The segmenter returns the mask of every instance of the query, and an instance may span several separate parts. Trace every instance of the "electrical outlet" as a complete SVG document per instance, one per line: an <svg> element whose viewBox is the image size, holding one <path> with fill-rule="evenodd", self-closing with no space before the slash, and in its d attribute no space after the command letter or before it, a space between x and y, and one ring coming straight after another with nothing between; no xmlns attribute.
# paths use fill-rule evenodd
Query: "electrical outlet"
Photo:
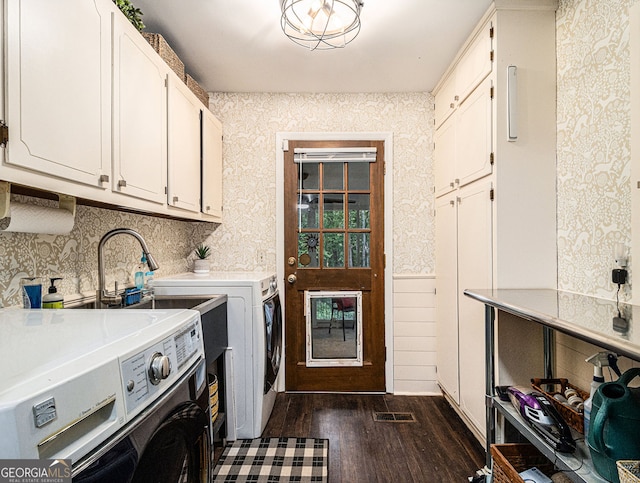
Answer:
<svg viewBox="0 0 640 483"><path fill-rule="evenodd" d="M266 254L265 250L257 250L256 253L256 261L258 265L265 265L266 263Z"/></svg>

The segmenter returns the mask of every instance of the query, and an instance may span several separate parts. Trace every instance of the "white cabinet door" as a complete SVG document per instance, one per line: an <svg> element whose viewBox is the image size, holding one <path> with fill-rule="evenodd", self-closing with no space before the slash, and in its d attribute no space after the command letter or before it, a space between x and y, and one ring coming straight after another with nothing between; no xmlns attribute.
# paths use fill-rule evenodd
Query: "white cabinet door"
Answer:
<svg viewBox="0 0 640 483"><path fill-rule="evenodd" d="M435 246L436 266L436 280L437 374L438 382L441 386L455 402L459 405L459 382L458 345L458 312L457 257L456 248L457 228L456 199L454 194L436 199L436 242Z"/></svg>
<svg viewBox="0 0 640 483"><path fill-rule="evenodd" d="M484 306L462 294L465 289L492 289L492 219L491 182L481 181L460 189L458 204L458 306L460 383L460 407L480 432L485 433L486 419L484 396L485 392L485 339Z"/></svg>
<svg viewBox="0 0 640 483"><path fill-rule="evenodd" d="M166 83L168 68L151 47L124 17L117 15L114 19L113 58L113 169L112 190L159 203L164 203L167 171L167 92Z"/></svg>
<svg viewBox="0 0 640 483"><path fill-rule="evenodd" d="M223 204L222 192L223 184L222 132L222 126L219 120L207 109L203 110L202 127L202 212L217 218L221 220L222 216Z"/></svg>
<svg viewBox="0 0 640 483"><path fill-rule="evenodd" d="M436 132L434 136L434 157L435 161L434 170L434 179L435 193L436 197L449 193L457 187L454 182L456 169L457 149L456 141L457 135L457 115L452 115Z"/></svg>
<svg viewBox="0 0 640 483"><path fill-rule="evenodd" d="M169 76L168 99L168 204L175 207L200 213L201 167L201 147L200 116L202 104L183 82L171 73Z"/></svg>
<svg viewBox="0 0 640 483"><path fill-rule="evenodd" d="M26 168L84 184L102 187L101 175L108 175L110 170L111 102L111 15L113 4L107 0L71 0L64 5L50 0L9 0L4 3L6 15L7 94L6 99L7 120L10 137L5 162L11 165Z"/></svg>
<svg viewBox="0 0 640 483"><path fill-rule="evenodd" d="M459 107L457 113L457 128L456 137L457 143L455 179L459 185L463 186L484 176L492 173L492 98L491 91L492 81L488 77Z"/></svg>
<svg viewBox="0 0 640 483"><path fill-rule="evenodd" d="M457 105L458 98L456 94L456 74L454 70L442 86L438 91L435 97L435 126L437 130L451 115L454 112Z"/></svg>
<svg viewBox="0 0 640 483"><path fill-rule="evenodd" d="M468 49L462 57L456 69L456 93L459 97L459 101L463 102L467 97L489 74L492 70L493 64L492 43L493 31L491 22L488 22L482 29L470 45Z"/></svg>

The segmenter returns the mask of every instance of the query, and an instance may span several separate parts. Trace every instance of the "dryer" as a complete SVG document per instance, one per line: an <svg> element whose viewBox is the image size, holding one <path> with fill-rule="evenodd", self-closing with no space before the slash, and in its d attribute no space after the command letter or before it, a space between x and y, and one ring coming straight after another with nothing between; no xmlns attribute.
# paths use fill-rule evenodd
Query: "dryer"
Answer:
<svg viewBox="0 0 640 483"><path fill-rule="evenodd" d="M277 387L276 383L282 355L282 315L276 275L272 273L258 272L212 272L205 274L186 273L153 280L154 292L159 295L208 295L227 294L228 335L232 364L226 364L225 380L232 380L232 391L227 391L227 415L234 424L227 424L227 439L231 440L260 437L267 423L275 402Z"/></svg>
<svg viewBox="0 0 640 483"><path fill-rule="evenodd" d="M210 422L202 335L199 312L189 310L24 310L0 309L0 362L5 376L0 391L0 459L71 459L73 482L111 483L117 481L136 483L148 481L172 483L179 481L208 483L210 464Z"/></svg>

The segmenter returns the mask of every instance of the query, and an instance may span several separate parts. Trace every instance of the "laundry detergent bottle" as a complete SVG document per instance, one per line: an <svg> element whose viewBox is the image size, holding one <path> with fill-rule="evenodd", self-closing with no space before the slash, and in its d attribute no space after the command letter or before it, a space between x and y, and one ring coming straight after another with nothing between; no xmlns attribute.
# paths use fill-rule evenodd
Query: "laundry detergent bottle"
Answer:
<svg viewBox="0 0 640 483"><path fill-rule="evenodd" d="M605 383L599 386L594 395L592 403L591 421L588 436L588 444L595 469L602 477L612 482L619 482L616 460L640 460L640 388L628 388L629 381L640 375L640 368L634 368L625 372L617 381Z"/></svg>

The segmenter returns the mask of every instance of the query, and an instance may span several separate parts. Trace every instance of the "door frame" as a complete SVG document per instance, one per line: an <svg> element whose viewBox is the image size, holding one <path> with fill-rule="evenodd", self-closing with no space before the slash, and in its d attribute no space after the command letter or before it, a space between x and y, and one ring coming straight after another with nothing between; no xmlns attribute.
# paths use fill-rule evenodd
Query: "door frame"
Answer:
<svg viewBox="0 0 640 483"><path fill-rule="evenodd" d="M393 323L393 132L276 132L276 271L280 287L284 287L285 282L284 275L285 254L284 249L284 191L282 187L284 183L284 143L289 140L304 141L355 140L384 141L384 160L385 165L384 178L384 251L386 259L385 274L385 295L384 299L385 309L384 313L386 350L385 375L386 393L393 393L393 372L394 362L393 339L394 330ZM282 364L277 389L280 393L285 390L284 364ZM282 300L283 324L286 324L284 290L280 290L280 296ZM286 343L283 339L283 350ZM284 351L282 357L287 358Z"/></svg>

